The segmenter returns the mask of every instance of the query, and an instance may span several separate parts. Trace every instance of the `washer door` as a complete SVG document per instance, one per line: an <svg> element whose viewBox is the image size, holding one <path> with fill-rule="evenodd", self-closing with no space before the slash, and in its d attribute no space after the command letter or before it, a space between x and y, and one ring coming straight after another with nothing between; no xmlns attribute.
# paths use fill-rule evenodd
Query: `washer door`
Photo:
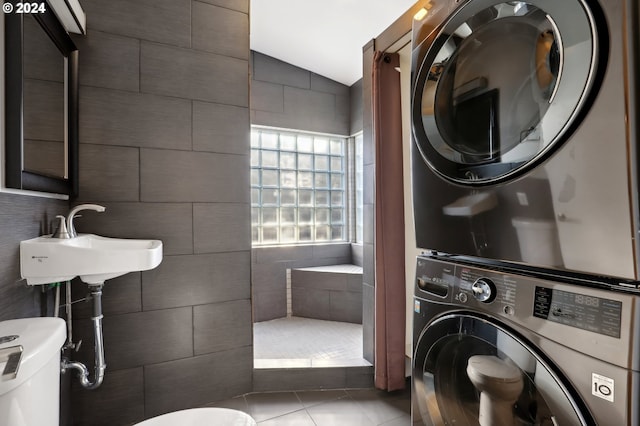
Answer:
<svg viewBox="0 0 640 426"><path fill-rule="evenodd" d="M605 65L601 45L606 45L606 28L597 33L593 13L582 0L531 0L525 1L469 0L414 51L415 80L412 98L412 117L414 137L423 158L438 175L455 183L475 186L501 182L525 173L550 155L569 135L586 111L585 107L597 90L599 76Z"/></svg>
<svg viewBox="0 0 640 426"><path fill-rule="evenodd" d="M479 425L480 401L480 392L470 379L467 370L470 358L477 355L496 357L509 366L515 366L521 370L524 387L512 407L513 426L552 426L556 425L571 426L595 424L583 404L573 397L571 391L545 361L524 341L497 324L491 324L490 319L470 314L452 314L433 321L423 330L415 349L412 375L413 383L414 424L421 424L433 426L454 425Z"/></svg>

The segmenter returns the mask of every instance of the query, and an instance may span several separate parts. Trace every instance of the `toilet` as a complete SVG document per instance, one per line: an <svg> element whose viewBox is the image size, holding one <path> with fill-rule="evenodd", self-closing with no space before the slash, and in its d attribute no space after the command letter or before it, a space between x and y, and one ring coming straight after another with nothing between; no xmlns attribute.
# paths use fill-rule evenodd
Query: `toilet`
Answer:
<svg viewBox="0 0 640 426"><path fill-rule="evenodd" d="M563 262L556 224L554 220L545 220L523 217L514 217L511 221L513 226L516 230L517 238L521 254L522 261L534 265L563 267Z"/></svg>
<svg viewBox="0 0 640 426"><path fill-rule="evenodd" d="M467 368L467 375L472 383L480 393L479 422L480 426L513 426L515 420L513 407L524 387L521 370L514 364L503 360L495 356L477 355L469 358Z"/></svg>
<svg viewBox="0 0 640 426"><path fill-rule="evenodd" d="M0 322L0 426L59 426L60 352L66 338L66 324L61 318L49 317L40 317L11 320ZM169 413L137 423L141 426L206 426L210 425L239 426L256 426L255 421L247 414L234 410L222 408L196 408Z"/></svg>

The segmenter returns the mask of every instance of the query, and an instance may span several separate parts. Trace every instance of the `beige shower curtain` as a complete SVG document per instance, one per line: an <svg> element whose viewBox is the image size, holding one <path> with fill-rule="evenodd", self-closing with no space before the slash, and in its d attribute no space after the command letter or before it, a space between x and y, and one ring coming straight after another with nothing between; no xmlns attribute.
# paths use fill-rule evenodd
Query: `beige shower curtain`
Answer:
<svg viewBox="0 0 640 426"><path fill-rule="evenodd" d="M399 55L380 52L374 54L373 75L373 112L375 157L375 387L391 391L404 388L405 384L405 310L404 207L402 132L402 122L400 98L400 75L396 68L399 67Z"/></svg>

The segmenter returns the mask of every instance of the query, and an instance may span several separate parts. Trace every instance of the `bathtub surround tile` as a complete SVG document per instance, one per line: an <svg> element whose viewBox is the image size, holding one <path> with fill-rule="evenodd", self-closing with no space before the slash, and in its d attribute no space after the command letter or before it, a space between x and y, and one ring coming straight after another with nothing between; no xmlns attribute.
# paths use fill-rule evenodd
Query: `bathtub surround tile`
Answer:
<svg viewBox="0 0 640 426"><path fill-rule="evenodd" d="M212 304L194 306L194 355L200 355L213 352L218 352L244 346L251 346L252 340L251 303L249 298L242 300Z"/></svg>
<svg viewBox="0 0 640 426"><path fill-rule="evenodd" d="M250 134L248 130L250 121L249 108L218 104L193 101L193 151L203 151L233 154L249 154Z"/></svg>
<svg viewBox="0 0 640 426"><path fill-rule="evenodd" d="M104 344L108 355L107 363L111 369L115 370L129 368L193 356L192 311L191 307L108 316L104 318Z"/></svg>
<svg viewBox="0 0 640 426"><path fill-rule="evenodd" d="M249 203L240 204L235 202L227 203L193 204L194 234L194 253L205 253L235 251L249 251L251 247L250 207ZM246 179L238 179L238 181L228 186L228 190L232 192L236 186L246 182L246 189L249 185ZM231 195L230 198L239 199L241 194L246 196L247 192L238 187L239 194ZM230 181L222 179L221 186Z"/></svg>
<svg viewBox="0 0 640 426"><path fill-rule="evenodd" d="M209 202L248 203L249 199L249 156L163 150L141 149L141 200L151 202Z"/></svg>
<svg viewBox="0 0 640 426"><path fill-rule="evenodd" d="M192 45L193 49L206 51L227 56L248 60L250 55L249 48L249 17L247 13L196 1L192 2Z"/></svg>
<svg viewBox="0 0 640 426"><path fill-rule="evenodd" d="M151 417L175 410L201 406L217 400L227 399L229 395L240 395L251 391L252 359L252 350L250 346L163 363L145 366L145 417Z"/></svg>
<svg viewBox="0 0 640 426"><path fill-rule="evenodd" d="M94 390L87 390L78 385L75 376L72 380L73 385L72 397L75 408L73 424L78 425L105 426L112 426L116 424L132 424L144 420L144 380L142 367L120 370L112 370L109 365L102 385Z"/></svg>
<svg viewBox="0 0 640 426"><path fill-rule="evenodd" d="M74 36L73 39L81 55L79 63L79 81L81 85L93 86L137 92L139 88L139 71L140 41L135 39L127 38L89 29L86 36Z"/></svg>
<svg viewBox="0 0 640 426"><path fill-rule="evenodd" d="M176 48L147 42L143 42L141 46L141 92L219 103L244 107L248 106L249 96L248 71L248 60L229 57L205 52Z"/></svg>
<svg viewBox="0 0 640 426"><path fill-rule="evenodd" d="M189 47L191 34L191 0L112 0L107 2L99 0L83 0L82 5L88 18L90 28L139 39L155 41L172 45Z"/></svg>
<svg viewBox="0 0 640 426"><path fill-rule="evenodd" d="M154 148L191 150L191 101L154 95L127 92L83 86L80 92L80 139L82 143Z"/></svg>
<svg viewBox="0 0 640 426"><path fill-rule="evenodd" d="M87 233L95 233L105 236L121 238L160 239L163 243L163 254L167 256L172 255L193 253L192 214L192 204L166 203L101 203L99 199L94 201L107 207L104 213L83 212L84 216L74 222L78 232Z"/></svg>
<svg viewBox="0 0 640 426"><path fill-rule="evenodd" d="M139 185L139 149L133 148L98 145L81 144L79 148L79 173L82 177L79 190L79 199L99 199L103 201L138 201L140 192Z"/></svg>
<svg viewBox="0 0 640 426"><path fill-rule="evenodd" d="M215 303L234 300L250 299L250 290L248 284L250 277L249 256L248 252L240 252L184 256L165 256L162 263L156 268L142 273L142 290L143 310L148 311L183 306Z"/></svg>

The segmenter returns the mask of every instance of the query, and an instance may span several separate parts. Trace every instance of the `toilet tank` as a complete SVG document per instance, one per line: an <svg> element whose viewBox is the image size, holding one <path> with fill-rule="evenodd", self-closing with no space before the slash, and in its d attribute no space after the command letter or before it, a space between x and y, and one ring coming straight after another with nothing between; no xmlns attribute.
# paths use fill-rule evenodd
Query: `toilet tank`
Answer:
<svg viewBox="0 0 640 426"><path fill-rule="evenodd" d="M65 323L61 318L41 317L10 320L0 322L0 426L59 426L60 350L66 338ZM16 357L10 355L18 353L21 346L22 350L17 372L13 372L11 366L7 367Z"/></svg>

